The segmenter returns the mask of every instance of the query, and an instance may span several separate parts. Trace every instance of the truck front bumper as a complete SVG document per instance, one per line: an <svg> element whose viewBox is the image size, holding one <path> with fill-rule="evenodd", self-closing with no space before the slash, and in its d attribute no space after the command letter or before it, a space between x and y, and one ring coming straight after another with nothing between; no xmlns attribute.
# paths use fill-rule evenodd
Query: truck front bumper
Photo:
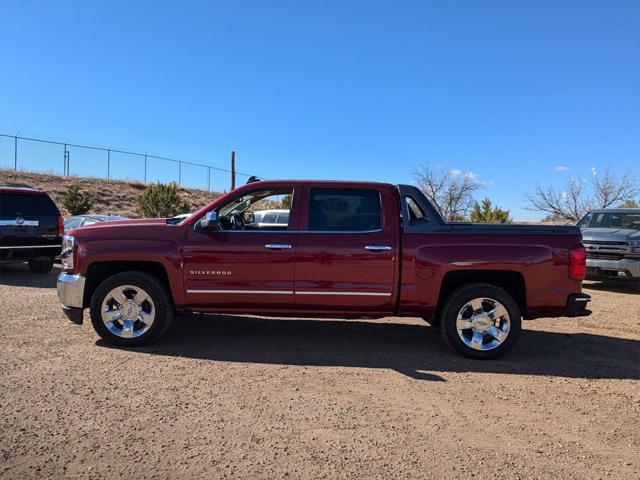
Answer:
<svg viewBox="0 0 640 480"><path fill-rule="evenodd" d="M615 260L595 259L587 258L587 278L609 278L613 277L622 278L640 278L640 258L626 257L619 260Z"/></svg>
<svg viewBox="0 0 640 480"><path fill-rule="evenodd" d="M85 277L81 275L68 274L63 272L58 276L57 283L57 290L59 299L63 310L70 322L77 324L82 324L83 320L83 303L85 283Z"/></svg>
<svg viewBox="0 0 640 480"><path fill-rule="evenodd" d="M589 316L592 312L586 308L587 304L591 301L591 296L587 294L582 293L578 294L572 294L568 297L566 306L565 311L565 316L570 317Z"/></svg>

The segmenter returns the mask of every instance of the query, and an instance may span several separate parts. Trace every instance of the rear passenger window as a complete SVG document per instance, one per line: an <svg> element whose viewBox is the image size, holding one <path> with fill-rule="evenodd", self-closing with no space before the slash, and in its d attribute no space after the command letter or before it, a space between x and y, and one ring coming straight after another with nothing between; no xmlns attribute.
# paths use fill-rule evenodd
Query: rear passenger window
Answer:
<svg viewBox="0 0 640 480"><path fill-rule="evenodd" d="M428 218L425 213L415 200L411 196L406 196L405 199L407 204L407 208L409 213L409 221L412 223L428 222Z"/></svg>
<svg viewBox="0 0 640 480"><path fill-rule="evenodd" d="M2 193L0 201L0 215L4 218L15 218L18 216L58 216L59 212L52 200L48 196L41 194L24 194Z"/></svg>
<svg viewBox="0 0 640 480"><path fill-rule="evenodd" d="M310 194L309 231L366 231L379 230L381 226L381 208L379 191L374 190L358 189L312 188Z"/></svg>

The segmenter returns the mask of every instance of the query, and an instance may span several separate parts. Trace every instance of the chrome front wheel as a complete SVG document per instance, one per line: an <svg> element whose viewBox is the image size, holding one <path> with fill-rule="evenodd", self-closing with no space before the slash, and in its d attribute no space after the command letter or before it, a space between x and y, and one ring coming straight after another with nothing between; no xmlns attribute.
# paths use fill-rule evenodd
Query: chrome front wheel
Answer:
<svg viewBox="0 0 640 480"><path fill-rule="evenodd" d="M101 319L108 330L115 335L122 338L136 338L146 333L151 327L155 319L156 311L154 303L149 294L142 287L131 285L123 285L112 289L104 298L101 309Z"/></svg>
<svg viewBox="0 0 640 480"><path fill-rule="evenodd" d="M92 294L90 305L92 325L98 334L106 341L114 345L129 346L139 346L151 343L159 338L168 328L172 320L174 307L171 296L167 287L159 278L147 272L137 271L125 271L111 276L102 281Z"/></svg>

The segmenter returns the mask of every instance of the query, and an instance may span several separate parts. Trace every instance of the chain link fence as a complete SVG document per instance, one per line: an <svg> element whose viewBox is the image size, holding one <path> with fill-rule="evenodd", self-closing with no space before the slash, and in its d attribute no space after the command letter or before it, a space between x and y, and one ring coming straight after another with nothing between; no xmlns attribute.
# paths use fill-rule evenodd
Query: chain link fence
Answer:
<svg viewBox="0 0 640 480"><path fill-rule="evenodd" d="M102 147L16 135L0 134L0 168L51 173L67 176L71 175L111 179L169 183L176 182L179 186L204 189L211 191L225 191L236 185L236 177L240 185L253 175L246 173L235 171L235 152L231 153L231 169L217 167L210 164L187 161L154 154L142 153L116 148Z"/></svg>

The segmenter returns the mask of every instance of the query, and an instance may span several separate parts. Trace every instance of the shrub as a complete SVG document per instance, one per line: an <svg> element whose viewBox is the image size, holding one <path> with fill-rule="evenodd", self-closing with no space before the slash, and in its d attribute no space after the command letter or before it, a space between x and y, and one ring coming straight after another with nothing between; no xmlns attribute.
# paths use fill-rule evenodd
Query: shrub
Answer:
<svg viewBox="0 0 640 480"><path fill-rule="evenodd" d="M82 191L79 182L74 182L65 193L62 200L63 207L72 215L80 215L88 212L93 204L93 198L88 194Z"/></svg>
<svg viewBox="0 0 640 480"><path fill-rule="evenodd" d="M160 183L148 185L145 189L138 201L137 208L138 214L143 217L150 218L169 218L182 213L187 213L190 208L189 203L182 200L179 192L179 188L175 182L168 184L162 184Z"/></svg>
<svg viewBox="0 0 640 480"><path fill-rule="evenodd" d="M481 205L476 201L471 212L470 219L471 222L482 223L511 223L511 219L509 216L509 211L500 209L498 206L493 207L489 198L484 198Z"/></svg>

